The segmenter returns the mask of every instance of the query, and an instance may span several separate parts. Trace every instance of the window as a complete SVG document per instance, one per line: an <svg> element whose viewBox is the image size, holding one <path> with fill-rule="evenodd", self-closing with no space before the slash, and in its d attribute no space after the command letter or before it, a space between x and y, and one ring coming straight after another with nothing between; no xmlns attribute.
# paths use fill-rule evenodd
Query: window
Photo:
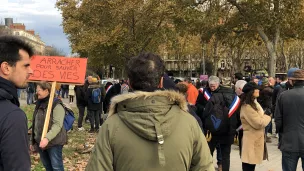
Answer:
<svg viewBox="0 0 304 171"><path fill-rule="evenodd" d="M224 69L225 67L225 61L223 59L221 62L221 69Z"/></svg>
<svg viewBox="0 0 304 171"><path fill-rule="evenodd" d="M20 35L19 32L15 32L15 35L19 36Z"/></svg>

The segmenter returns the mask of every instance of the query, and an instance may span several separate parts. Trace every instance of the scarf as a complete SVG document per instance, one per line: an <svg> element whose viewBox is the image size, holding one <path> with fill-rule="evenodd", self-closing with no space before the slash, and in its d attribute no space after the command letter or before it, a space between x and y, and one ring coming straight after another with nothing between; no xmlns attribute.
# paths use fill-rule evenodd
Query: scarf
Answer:
<svg viewBox="0 0 304 171"><path fill-rule="evenodd" d="M36 109L38 109L42 103L43 104L48 103L50 96L49 94L48 96L42 99L38 99L36 103Z"/></svg>

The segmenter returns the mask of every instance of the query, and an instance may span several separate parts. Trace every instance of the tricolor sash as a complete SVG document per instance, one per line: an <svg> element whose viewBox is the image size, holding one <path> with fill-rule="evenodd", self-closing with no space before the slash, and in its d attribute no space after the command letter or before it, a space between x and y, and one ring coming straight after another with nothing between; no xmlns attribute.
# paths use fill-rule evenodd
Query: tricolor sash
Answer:
<svg viewBox="0 0 304 171"><path fill-rule="evenodd" d="M235 97L229 108L228 118L229 116L229 118L233 115L240 105L240 99L236 94ZM204 98L208 101L209 101L211 97L211 95L206 89L205 92L203 88L200 88L199 90L202 94L203 92Z"/></svg>
<svg viewBox="0 0 304 171"><path fill-rule="evenodd" d="M235 97L232 103L229 108L228 118L229 116L229 118L233 115L240 105L240 99L236 94Z"/></svg>
<svg viewBox="0 0 304 171"><path fill-rule="evenodd" d="M110 90L113 85L111 85L107 88L106 93Z"/></svg>

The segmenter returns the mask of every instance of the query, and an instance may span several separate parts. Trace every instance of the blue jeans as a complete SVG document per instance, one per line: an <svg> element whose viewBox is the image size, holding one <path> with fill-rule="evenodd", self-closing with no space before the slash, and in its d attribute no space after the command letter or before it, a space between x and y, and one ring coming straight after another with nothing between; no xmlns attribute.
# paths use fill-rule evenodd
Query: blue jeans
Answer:
<svg viewBox="0 0 304 171"><path fill-rule="evenodd" d="M304 153L292 152L286 152L282 151L282 167L283 171L295 171L297 170L297 166L299 158L301 158L302 162L302 168L304 171Z"/></svg>
<svg viewBox="0 0 304 171"><path fill-rule="evenodd" d="M35 94L31 93L27 93L27 104L29 105L33 103L33 95Z"/></svg>
<svg viewBox="0 0 304 171"><path fill-rule="evenodd" d="M44 166L46 170L47 171L64 171L63 161L62 154L62 150L63 146L61 145L57 145L45 150L43 150L40 148L38 148L39 153L40 155L40 159Z"/></svg>

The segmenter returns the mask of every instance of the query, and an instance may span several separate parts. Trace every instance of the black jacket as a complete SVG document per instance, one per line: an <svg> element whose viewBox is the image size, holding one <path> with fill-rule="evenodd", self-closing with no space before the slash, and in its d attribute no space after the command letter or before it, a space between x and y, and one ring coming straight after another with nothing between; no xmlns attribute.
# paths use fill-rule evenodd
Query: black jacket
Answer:
<svg viewBox="0 0 304 171"><path fill-rule="evenodd" d="M89 85L87 90L86 92L85 99L87 103L87 109L90 110L101 110L102 108L102 104L104 97L101 96L101 100L100 103L93 103L92 97L92 93L93 89L99 88L102 93L102 90L99 84L98 86L97 84L95 85Z"/></svg>
<svg viewBox="0 0 304 171"><path fill-rule="evenodd" d="M290 90L282 92L278 98L276 107L275 112L275 122L277 131L281 134L280 147L281 151L304 153L304 96L304 90L303 85L299 85Z"/></svg>
<svg viewBox="0 0 304 171"><path fill-rule="evenodd" d="M121 92L121 85L119 84L114 84L110 89L109 87L106 93L104 101L103 106L104 113L107 113L108 112L111 100L114 96L119 95Z"/></svg>
<svg viewBox="0 0 304 171"><path fill-rule="evenodd" d="M200 92L198 97L196 106L200 107L202 113L198 116L201 116L203 122L204 130L206 131L209 129L205 128L206 124L207 113L212 109L208 108L212 106L207 104L212 102L206 100L205 96L204 98L204 93L206 90L212 95L216 94L219 95L223 96L224 102L222 103L226 105L225 106L229 108L233 101L236 95L233 89L221 86L218 89L212 92L209 88L205 89L204 88L204 92ZM237 115L234 111L234 113L229 119L229 130L226 130L226 131L225 135L221 135L219 136L213 135L211 141L219 142L221 144L232 144L234 141L234 137L236 132L237 126Z"/></svg>
<svg viewBox="0 0 304 171"><path fill-rule="evenodd" d="M75 86L74 91L75 89L76 95L76 100L77 106L84 106L85 108L86 104L85 97L86 93L85 88L84 86Z"/></svg>
<svg viewBox="0 0 304 171"><path fill-rule="evenodd" d="M19 104L16 87L10 82L0 77L0 110L1 108L0 117L0 171L31 171L31 164L29 152L29 148L27 120L25 113L19 108Z"/></svg>
<svg viewBox="0 0 304 171"><path fill-rule="evenodd" d="M259 103L263 109L265 113L265 114L269 115L273 113L272 103L273 95L273 91L274 91L272 87L266 86L268 87L263 87L260 92L260 95L257 100L258 100Z"/></svg>

